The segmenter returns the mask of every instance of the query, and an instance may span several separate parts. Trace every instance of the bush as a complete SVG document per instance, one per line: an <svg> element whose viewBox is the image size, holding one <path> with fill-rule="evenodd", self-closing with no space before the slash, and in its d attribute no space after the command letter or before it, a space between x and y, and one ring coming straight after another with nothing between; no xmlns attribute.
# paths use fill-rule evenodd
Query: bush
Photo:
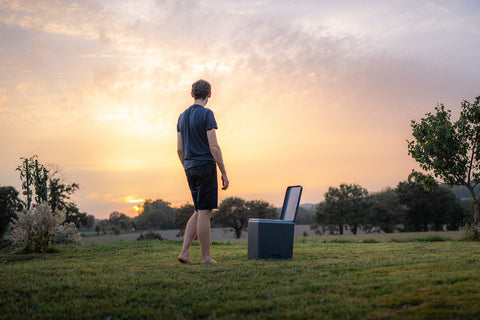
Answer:
<svg viewBox="0 0 480 320"><path fill-rule="evenodd" d="M368 239L364 239L363 238L362 243L380 243L380 241L376 239L372 238L366 238Z"/></svg>
<svg viewBox="0 0 480 320"><path fill-rule="evenodd" d="M468 241L479 241L480 239L480 229L478 226L474 225L466 225L463 231L463 233L461 237L461 240Z"/></svg>
<svg viewBox="0 0 480 320"><path fill-rule="evenodd" d="M9 239L0 239L0 252L9 251L12 243L13 242Z"/></svg>
<svg viewBox="0 0 480 320"><path fill-rule="evenodd" d="M120 233L120 231L117 226L115 226L115 225L111 227L112 233L116 236L118 236Z"/></svg>
<svg viewBox="0 0 480 320"><path fill-rule="evenodd" d="M57 231L67 238L75 238L73 230L70 224L62 227L62 223L64 223L66 215L64 210L53 213L47 203L43 203L29 210L24 210L21 212L17 212L17 219L12 219L12 236L14 244L19 244L24 246L24 252L47 252L55 238Z"/></svg>
<svg viewBox="0 0 480 320"><path fill-rule="evenodd" d="M80 244L81 242L80 238L81 240L80 234L78 230L73 222L69 222L59 226L55 234L55 240L54 238L55 243L72 244Z"/></svg>
<svg viewBox="0 0 480 320"><path fill-rule="evenodd" d="M163 240L162 236L158 233L152 232L148 232L144 235L142 232L140 235L137 240L152 240L154 239Z"/></svg>
<svg viewBox="0 0 480 320"><path fill-rule="evenodd" d="M340 238L336 239L333 239L328 242L332 243L355 243L358 241L351 239L347 239Z"/></svg>

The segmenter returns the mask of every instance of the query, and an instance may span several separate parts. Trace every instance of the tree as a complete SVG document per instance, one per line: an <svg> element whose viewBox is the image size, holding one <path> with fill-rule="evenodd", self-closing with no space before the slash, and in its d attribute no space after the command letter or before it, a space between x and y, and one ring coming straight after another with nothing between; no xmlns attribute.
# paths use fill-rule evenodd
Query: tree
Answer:
<svg viewBox="0 0 480 320"><path fill-rule="evenodd" d="M73 222L77 228L88 224L88 218L87 213L81 212L75 203L68 201L75 192L79 189L79 185L77 183L67 184L59 177L60 171L59 169L56 169L48 171L48 196L47 200L53 212L60 210L65 210L66 214L66 223Z"/></svg>
<svg viewBox="0 0 480 320"><path fill-rule="evenodd" d="M245 204L245 200L237 197L230 197L223 200L220 205L218 211L213 216L213 222L221 225L225 227L229 227L233 229L235 233L237 239L240 238L242 230L246 230L248 225L248 210Z"/></svg>
<svg viewBox="0 0 480 320"><path fill-rule="evenodd" d="M259 200L244 201L246 200L236 197L231 197L223 200L219 207L219 211L214 214L212 219L214 223L226 227L232 228L235 233L236 238L240 238L242 231L247 230L249 218L273 218L278 217L278 213L277 209L267 202Z"/></svg>
<svg viewBox="0 0 480 320"><path fill-rule="evenodd" d="M328 191L325 195L325 204L317 207L316 213L314 218L317 226L327 227L332 232L337 231L342 235L345 226L348 226L353 234L357 233L359 227L363 224L368 213L368 208L369 204L368 200L368 191L358 185L354 184L349 185L345 184L341 184L338 188L330 187Z"/></svg>
<svg viewBox="0 0 480 320"><path fill-rule="evenodd" d="M20 176L22 183L23 192L27 197L27 210L29 210L32 200L33 193L35 193L35 200L37 204L47 202L53 213L64 210L66 213L66 223L72 222L79 228L88 222L86 213L81 213L75 203L68 201L73 193L79 189L79 185L75 183L67 184L59 177L60 170L56 168L52 170L47 170L44 165L38 161L38 157L35 155L29 158L21 158L22 164L15 169L20 172Z"/></svg>
<svg viewBox="0 0 480 320"><path fill-rule="evenodd" d="M250 200L252 201L247 201L246 200L245 205L247 209L249 218L255 218L270 219L277 218L279 217L279 213L277 209L272 205L262 200Z"/></svg>
<svg viewBox="0 0 480 320"><path fill-rule="evenodd" d="M314 212L316 210L312 209L307 209L303 207L299 206L296 218L296 224L301 225L308 225L312 223Z"/></svg>
<svg viewBox="0 0 480 320"><path fill-rule="evenodd" d="M23 192L27 197L27 204L26 209L30 210L32 199L33 192L35 192L35 199L38 204L42 203L47 201L47 182L48 178L47 174L48 172L44 166L38 162L38 157L35 155L29 158L21 158L22 164L17 167L16 171L19 171L22 184Z"/></svg>
<svg viewBox="0 0 480 320"><path fill-rule="evenodd" d="M194 206L191 204L186 204L176 209L175 213L174 222L175 228L179 230L179 232L176 236L183 236L185 231L186 226L188 221L193 214L195 210L194 211Z"/></svg>
<svg viewBox="0 0 480 320"><path fill-rule="evenodd" d="M377 193L372 194L369 196L370 210L364 226L363 226L366 231L371 231L376 228L380 231L387 233L391 233L399 229L400 225L404 222L406 214L406 207L400 204L396 189L387 188L387 189Z"/></svg>
<svg viewBox="0 0 480 320"><path fill-rule="evenodd" d="M147 200L144 204L142 213L134 219L135 224L140 230L155 229L174 229L174 217L175 213L174 209L170 207L170 203L159 199L152 202L152 200Z"/></svg>
<svg viewBox="0 0 480 320"><path fill-rule="evenodd" d="M18 198L19 194L15 188L11 186L0 186L0 238L2 238L7 230L9 226L10 222L12 218L16 218L15 212L23 210L23 205L22 201Z"/></svg>
<svg viewBox="0 0 480 320"><path fill-rule="evenodd" d="M400 182L397 187L397 193L400 204L406 208L406 213L403 223L404 227L404 231L425 231L434 230L436 231L443 230L445 225L450 230L457 230L465 217L463 208L453 193L449 190L437 185L431 184L429 189L425 189L422 183L415 181L410 178L408 181Z"/></svg>
<svg viewBox="0 0 480 320"><path fill-rule="evenodd" d="M426 174L412 172L412 176L419 178L426 187L437 177L450 186L459 185L467 187L474 202L473 219L473 226L480 227L480 200L473 189L480 184L480 96L477 96L474 103L463 101L461 105L462 109L459 119L455 122L451 122L451 112L441 104L435 108L435 114L427 113L425 118L422 118L420 122L412 121L411 126L414 140L408 142L409 153L419 164Z"/></svg>
<svg viewBox="0 0 480 320"><path fill-rule="evenodd" d="M94 228L95 224L95 216L91 215L87 215L87 224L84 226L88 229L86 230L92 230Z"/></svg>
<svg viewBox="0 0 480 320"><path fill-rule="evenodd" d="M122 229L125 231L127 231L132 228L132 219L123 213L122 213L115 211L109 215L108 223L113 227L114 225L118 228Z"/></svg>

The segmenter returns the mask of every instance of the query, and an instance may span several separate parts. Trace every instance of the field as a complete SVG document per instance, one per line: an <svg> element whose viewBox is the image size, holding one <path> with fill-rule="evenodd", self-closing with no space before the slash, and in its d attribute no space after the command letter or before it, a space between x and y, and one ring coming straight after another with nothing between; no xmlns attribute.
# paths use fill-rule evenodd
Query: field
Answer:
<svg viewBox="0 0 480 320"><path fill-rule="evenodd" d="M60 247L56 253L36 254L0 253L0 319L293 319L480 319L480 243L458 241L455 236L422 235L379 237L300 237L295 240L293 260L247 260L247 241L216 241L212 243L212 255L219 263L215 265L204 265L197 263L190 265L180 264L175 260L182 243L178 241L127 241L92 243L74 247ZM199 249L196 245L192 250L192 258L199 262Z"/></svg>

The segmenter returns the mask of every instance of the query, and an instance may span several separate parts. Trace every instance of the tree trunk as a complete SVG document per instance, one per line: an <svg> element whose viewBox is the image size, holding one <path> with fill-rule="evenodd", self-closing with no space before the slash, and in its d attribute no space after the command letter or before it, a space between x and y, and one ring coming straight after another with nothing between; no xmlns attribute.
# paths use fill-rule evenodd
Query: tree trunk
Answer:
<svg viewBox="0 0 480 320"><path fill-rule="evenodd" d="M238 240L241 236L242 230L241 228L240 228L235 228L235 235Z"/></svg>
<svg viewBox="0 0 480 320"><path fill-rule="evenodd" d="M474 211L473 215L474 219L473 224L480 227L480 205L478 199L474 199Z"/></svg>
<svg viewBox="0 0 480 320"><path fill-rule="evenodd" d="M354 226L350 228L352 233L355 235L357 234L358 227L359 226L355 225Z"/></svg>
<svg viewBox="0 0 480 320"><path fill-rule="evenodd" d="M470 186L469 189L473 199L473 205L474 209L473 216L473 225L478 226L480 226L480 202L479 204L480 199L478 199L472 186Z"/></svg>
<svg viewBox="0 0 480 320"><path fill-rule="evenodd" d="M343 225L339 225L339 234L342 235L343 235Z"/></svg>

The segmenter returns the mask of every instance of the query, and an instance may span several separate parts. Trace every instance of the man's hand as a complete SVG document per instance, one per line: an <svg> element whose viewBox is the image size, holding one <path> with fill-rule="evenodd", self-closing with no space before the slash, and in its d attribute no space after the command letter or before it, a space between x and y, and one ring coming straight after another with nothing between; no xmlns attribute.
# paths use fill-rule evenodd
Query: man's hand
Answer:
<svg viewBox="0 0 480 320"><path fill-rule="evenodd" d="M229 186L229 181L226 175L227 174L222 174L222 190L226 190Z"/></svg>

